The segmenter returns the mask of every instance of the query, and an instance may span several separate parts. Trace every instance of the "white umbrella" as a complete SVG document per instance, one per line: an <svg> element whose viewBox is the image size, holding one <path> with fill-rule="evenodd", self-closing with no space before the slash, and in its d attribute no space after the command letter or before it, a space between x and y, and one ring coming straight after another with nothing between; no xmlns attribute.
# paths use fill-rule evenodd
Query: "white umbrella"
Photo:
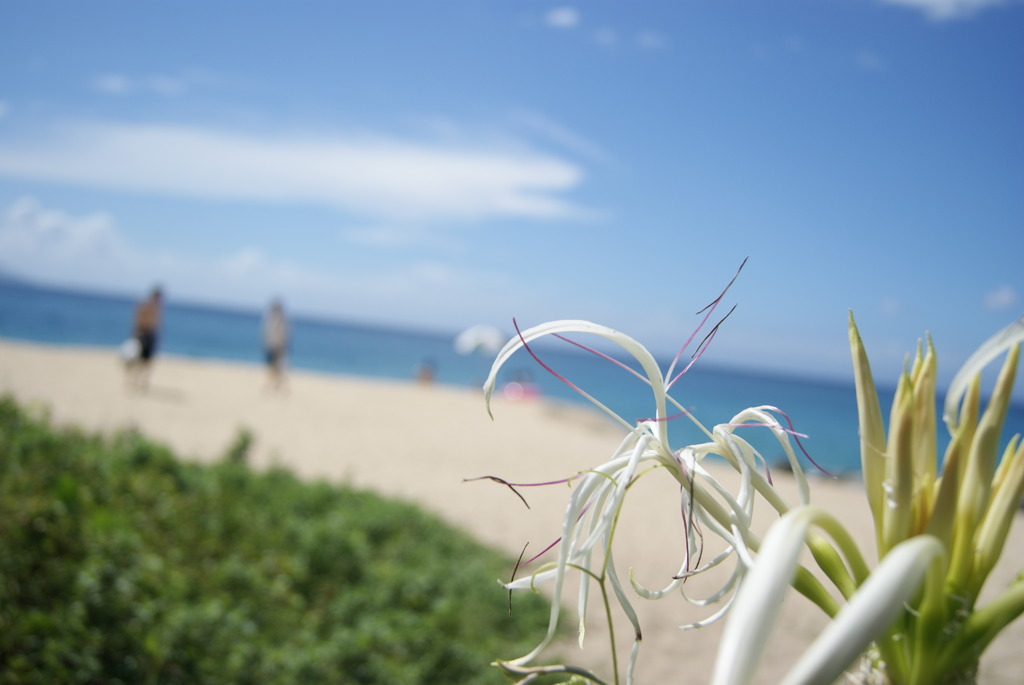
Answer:
<svg viewBox="0 0 1024 685"><path fill-rule="evenodd" d="M508 336L497 327L485 324L477 324L466 329L455 338L454 347L459 354L467 355L475 353L488 354L496 354L508 340Z"/></svg>

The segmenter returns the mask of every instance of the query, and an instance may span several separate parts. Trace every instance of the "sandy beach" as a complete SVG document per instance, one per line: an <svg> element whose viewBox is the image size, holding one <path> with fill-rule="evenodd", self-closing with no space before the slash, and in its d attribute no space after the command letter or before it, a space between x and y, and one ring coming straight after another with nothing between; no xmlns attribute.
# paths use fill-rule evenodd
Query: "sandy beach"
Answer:
<svg viewBox="0 0 1024 685"><path fill-rule="evenodd" d="M183 457L201 461L219 458L243 427L255 436L251 458L253 466L283 465L305 478L323 478L415 502L514 558L528 542L530 551L538 551L556 538L568 492L563 486L527 490L529 509L510 491L490 481L464 482L468 478L491 475L514 481L538 482L558 479L607 460L622 439L621 429L583 408L534 400L514 402L498 398L490 419L479 390L292 372L287 393L268 392L264 370L257 366L161 356L157 359L149 392L129 391L115 350L39 345L0 339L0 393L10 393L24 405L48 410L55 422L104 431L133 427L169 445ZM656 602L637 600L644 632L636 682L709 682L722 624L683 633L675 627L711 613L673 597ZM678 494L672 482L655 472L629 497L617 537L617 563L634 567L638 579L651 587L663 585L680 564ZM782 623L770 645L757 682L773 684L827 623L817 608L792 592L785 601ZM811 500L827 507L856 534L862 551L874 548L867 508L859 482L814 478ZM979 682L991 685L1019 683L1024 621L1018 621L991 646L982 661ZM573 642L558 648L567 659L610 676L606 628L595 612L582 651ZM987 596L1005 585L1024 565L1024 522L1019 515L1000 565L989 581ZM797 500L790 475L776 474L777 487L793 502ZM620 640L629 624L617 624ZM513 658L518 654L496 654L494 658Z"/></svg>

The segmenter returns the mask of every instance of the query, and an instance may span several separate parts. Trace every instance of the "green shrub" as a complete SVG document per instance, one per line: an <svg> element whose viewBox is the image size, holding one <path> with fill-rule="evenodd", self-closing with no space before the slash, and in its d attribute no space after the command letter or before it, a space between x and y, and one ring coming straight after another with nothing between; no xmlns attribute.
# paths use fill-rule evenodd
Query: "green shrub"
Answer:
<svg viewBox="0 0 1024 685"><path fill-rule="evenodd" d="M252 684L371 683L500 683L508 680L490 664L494 656L525 651L548 618L542 601L519 601L513 618L507 615L507 596L493 580L509 573L512 563L414 507L368 493L322 483L305 483L282 469L256 474L243 463L248 441L240 438L222 463L206 466L179 461L169 450L130 431L107 437L53 428L45 417L32 416L9 398L0 398L0 685L68 683Z"/></svg>

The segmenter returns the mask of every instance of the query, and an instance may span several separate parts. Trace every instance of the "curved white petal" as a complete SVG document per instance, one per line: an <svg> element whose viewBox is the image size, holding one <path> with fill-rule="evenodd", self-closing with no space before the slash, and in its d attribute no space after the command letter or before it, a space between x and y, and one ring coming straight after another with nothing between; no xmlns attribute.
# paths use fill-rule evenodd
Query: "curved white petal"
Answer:
<svg viewBox="0 0 1024 685"><path fill-rule="evenodd" d="M922 535L895 545L821 635L787 675L782 685L819 685L833 682L851 662L882 634L920 585L932 560L943 553L943 548L937 537ZM833 519L825 510L812 506L805 506L787 513L768 531L755 564L738 591L719 649L712 685L748 685L752 683L766 643L775 625L784 595L793 579L810 527Z"/></svg>
<svg viewBox="0 0 1024 685"><path fill-rule="evenodd" d="M731 614L720 642L712 685L748 685L759 662L769 635L776 621L786 591L793 579L808 528L824 511L814 507L806 506L794 510L785 515L770 528L764 540L757 561L742 583L732 607Z"/></svg>
<svg viewBox="0 0 1024 685"><path fill-rule="evenodd" d="M985 341L968 359L956 374L951 382L946 395L943 418L952 435L958 422L959 405L971 382L990 362L1015 344L1024 342L1024 316Z"/></svg>
<svg viewBox="0 0 1024 685"><path fill-rule="evenodd" d="M943 553L943 546L936 537L923 535L899 543L890 550L875 570L785 677L781 685L813 685L832 682L877 638L884 632L904 608L904 603L917 591L932 561Z"/></svg>
<svg viewBox="0 0 1024 685"><path fill-rule="evenodd" d="M565 333L582 333L595 335L619 346L639 363L648 382L652 388L659 416L665 416L667 390L665 381L657 362L651 353L641 344L631 337L614 329L584 320L558 320L529 328L510 340L499 352L492 366L490 373L483 386L487 408L490 414L490 399L495 386L498 372L507 360L520 348L536 339L549 335ZM625 421L597 399L580 390L583 396L600 409L615 419L629 426ZM659 426L660 437L666 443L667 433L664 426Z"/></svg>

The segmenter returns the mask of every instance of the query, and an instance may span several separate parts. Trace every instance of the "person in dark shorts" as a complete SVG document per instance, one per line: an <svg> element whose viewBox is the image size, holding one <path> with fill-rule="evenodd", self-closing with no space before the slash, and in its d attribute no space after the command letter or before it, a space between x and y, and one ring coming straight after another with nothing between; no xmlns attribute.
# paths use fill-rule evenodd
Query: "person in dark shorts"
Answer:
<svg viewBox="0 0 1024 685"><path fill-rule="evenodd" d="M156 352L162 316L162 303L163 297L161 288L155 287L147 298L136 309L133 327L133 337L137 342L137 354L128 363L128 377L129 383L132 387L143 390L148 388L152 362Z"/></svg>
<svg viewBox="0 0 1024 685"><path fill-rule="evenodd" d="M269 385L273 390L281 389L284 385L284 365L289 343L289 328L283 305L280 300L274 300L265 314L263 324L263 341L265 356L269 374Z"/></svg>

